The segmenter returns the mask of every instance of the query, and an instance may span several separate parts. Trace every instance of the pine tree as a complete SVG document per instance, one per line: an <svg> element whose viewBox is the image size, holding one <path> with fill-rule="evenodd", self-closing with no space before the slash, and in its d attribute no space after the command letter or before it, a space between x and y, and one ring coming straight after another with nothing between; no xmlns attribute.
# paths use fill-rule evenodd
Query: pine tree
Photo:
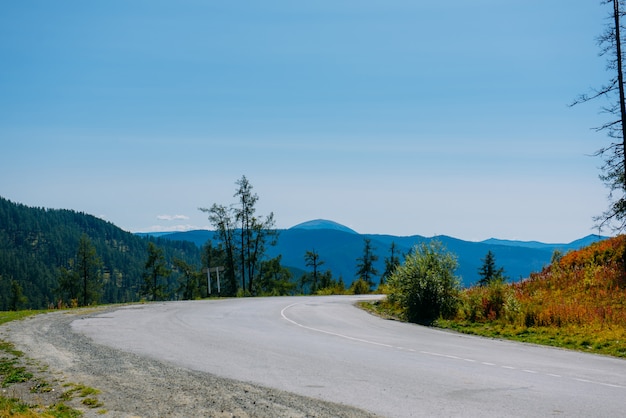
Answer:
<svg viewBox="0 0 626 418"><path fill-rule="evenodd" d="M385 261L385 270L382 276L379 283L384 284L387 280L393 273L400 264L400 259L397 253L397 247L395 243L396 242L392 242L390 248L390 256L385 258L384 263Z"/></svg>
<svg viewBox="0 0 626 418"><path fill-rule="evenodd" d="M145 264L144 273L144 283L142 288L143 294L150 297L154 301L162 299L167 296L167 290L165 286L159 282L159 278L167 278L171 272L167 267L165 259L163 254L163 250L159 248L153 243L149 241L148 246L148 258Z"/></svg>
<svg viewBox="0 0 626 418"><path fill-rule="evenodd" d="M362 279L368 284L370 289L374 286L374 278L378 273L377 269L374 266L374 262L378 261L378 256L373 253L374 249L371 244L371 240L365 237L364 242L363 256L357 259L357 279Z"/></svg>
<svg viewBox="0 0 626 418"><path fill-rule="evenodd" d="M324 261L321 261L318 253L314 250L310 251L306 251L304 258L305 258L305 265L310 268L312 268L312 272L306 275L307 280L311 282L310 293L314 294L321 286L319 274L319 267L324 264Z"/></svg>
<svg viewBox="0 0 626 418"><path fill-rule="evenodd" d="M481 277L478 283L481 286L486 286L493 283L506 281L507 278L504 274L504 268L497 268L495 262L495 256L490 249L483 260L482 258L483 263L478 272L480 277Z"/></svg>

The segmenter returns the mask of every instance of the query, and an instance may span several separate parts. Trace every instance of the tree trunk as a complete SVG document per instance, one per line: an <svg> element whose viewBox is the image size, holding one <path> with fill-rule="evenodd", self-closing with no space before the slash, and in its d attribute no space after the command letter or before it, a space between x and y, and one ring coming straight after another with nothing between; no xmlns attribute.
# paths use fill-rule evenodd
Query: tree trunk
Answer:
<svg viewBox="0 0 626 418"><path fill-rule="evenodd" d="M620 21L621 17L620 15L619 0L613 0L614 10L614 17L617 67L620 107L620 119L622 134L622 159L624 170L626 170L626 125L624 122L626 118L626 108L622 62ZM622 187L625 192L626 190L626 175L622 175Z"/></svg>

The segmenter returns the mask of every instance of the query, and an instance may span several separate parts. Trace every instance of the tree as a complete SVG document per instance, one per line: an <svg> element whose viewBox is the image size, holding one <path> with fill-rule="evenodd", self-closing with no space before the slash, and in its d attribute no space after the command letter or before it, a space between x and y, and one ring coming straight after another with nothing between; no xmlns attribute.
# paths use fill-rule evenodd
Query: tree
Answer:
<svg viewBox="0 0 626 418"><path fill-rule="evenodd" d="M102 274L101 273L102 263L100 259L96 254L96 250L90 239L86 234L82 234L80 238L76 255L70 262L70 268L61 268L61 274L59 280L59 291L70 300L76 300L79 305L86 306L91 302L96 302L100 296Z"/></svg>
<svg viewBox="0 0 626 418"><path fill-rule="evenodd" d="M200 280L201 272L199 272L194 267L182 260L174 257L173 264L176 269L181 275L179 280L178 293L182 294L182 299L187 300L193 300L201 297L200 288Z"/></svg>
<svg viewBox="0 0 626 418"><path fill-rule="evenodd" d="M435 319L439 317L449 317L455 313L457 298L460 282L454 273L458 266L456 256L446 250L442 244L436 240L416 246L413 250L405 259L404 264L399 266L388 280L389 292L388 297L390 303L398 306L407 320L411 322L418 322Z"/></svg>
<svg viewBox="0 0 626 418"><path fill-rule="evenodd" d="M370 284L362 278L360 278L355 281L352 284L349 290L349 293L357 295L360 294L368 294L370 291Z"/></svg>
<svg viewBox="0 0 626 418"><path fill-rule="evenodd" d="M375 285L373 279L378 273L377 269L374 266L374 262L378 261L378 256L373 253L374 249L371 244L371 240L365 237L364 242L363 256L358 258L357 259L357 279L362 279L369 285L370 289Z"/></svg>
<svg viewBox="0 0 626 418"><path fill-rule="evenodd" d="M74 258L70 262L70 268L62 267L60 268L60 272L58 280L58 287L57 292L62 301L63 299L69 301L75 300L76 304L79 298L80 286L80 281L77 273L72 267L74 264Z"/></svg>
<svg viewBox="0 0 626 418"><path fill-rule="evenodd" d="M489 250L486 255L484 259L482 259L483 263L481 267L478 270L479 276L481 277L478 283L481 286L486 286L493 283L501 283L506 282L507 278L504 274L504 268L497 268L495 262L495 256L491 250Z"/></svg>
<svg viewBox="0 0 626 418"><path fill-rule="evenodd" d="M265 217L255 215L258 197L253 191L253 187L244 174L235 184L239 187L233 196L239 199L237 204L229 207L215 204L209 209L200 208L200 210L209 213L209 219L216 229L218 237L226 252L226 274L234 276L238 274L241 280L242 294L254 294L254 280L258 275L259 269L268 245L275 245L278 234L275 228L274 214L272 213Z"/></svg>
<svg viewBox="0 0 626 418"><path fill-rule="evenodd" d="M11 293L9 303L9 310L14 311L18 310L27 302L27 298L23 295L23 291L21 285L15 280L11 280Z"/></svg>
<svg viewBox="0 0 626 418"><path fill-rule="evenodd" d="M205 264L206 268L218 266L223 262L225 267L225 280L228 286L224 294L230 296L235 296L237 292L236 274L237 270L236 260L238 251L235 240L235 225L233 209L222 205L213 204L210 209L200 208L199 210L209 214L208 218L216 230L219 242L217 251L223 251L223 256L215 254L210 242L203 253L203 257L205 257ZM242 274L242 288L245 288L245 278Z"/></svg>
<svg viewBox="0 0 626 418"><path fill-rule="evenodd" d="M290 271L281 265L281 255L261 263L260 268L261 273L259 277L255 282L255 294L267 296L282 296L291 294L297 285L291 281L292 275Z"/></svg>
<svg viewBox="0 0 626 418"><path fill-rule="evenodd" d="M82 305L87 306L89 301L97 301L101 284L101 271L102 263L96 253L96 249L87 235L83 234L80 239L76 266L79 273L82 284L82 296L83 300Z"/></svg>
<svg viewBox="0 0 626 418"><path fill-rule="evenodd" d="M254 279L259 266L266 249L266 244L275 245L276 241L277 233L274 228L275 223L273 213L264 218L254 216L256 210L255 205L258 200L258 195L252 191L253 187L244 174L240 179L235 182L238 188L234 196L239 199L239 205L234 211L236 220L238 221L240 230L240 272L242 276L242 286L245 291L247 280L248 290L249 294L254 294Z"/></svg>
<svg viewBox="0 0 626 418"><path fill-rule="evenodd" d="M306 275L305 276L305 281L311 281L310 293L315 293L318 287L322 287L319 282L319 270L320 266L324 264L324 261L321 261L318 253L314 250L310 251L306 251L304 258L306 266L312 269L312 272Z"/></svg>
<svg viewBox="0 0 626 418"><path fill-rule="evenodd" d="M166 264L162 249L158 248L153 242L148 242L148 258L144 267L144 281L142 289L143 294L149 297L154 301L164 299L167 294L166 286L158 282L160 278L167 278L171 273Z"/></svg>
<svg viewBox="0 0 626 418"><path fill-rule="evenodd" d="M219 289L220 295L229 296L236 296L237 292L237 280L235 274L235 269L234 258L228 257L228 251L224 250L224 246L221 242L215 247L209 239L203 247L202 254L202 263L204 268L225 267L224 271L220 272L219 280L220 284ZM208 275L205 280L202 281L201 287L204 293L208 295ZM211 273L211 280L217 280L217 274Z"/></svg>
<svg viewBox="0 0 626 418"><path fill-rule="evenodd" d="M382 275L380 279L380 284L384 284L393 273L397 267L400 263L400 259L397 253L397 247L395 243L396 242L392 242L390 248L390 256L385 258L384 263L385 261L385 270Z"/></svg>
<svg viewBox="0 0 626 418"><path fill-rule="evenodd" d="M599 38L600 54L607 57L607 70L614 73L608 83L589 95L585 94L580 96L572 105L590 101L597 98L606 98L609 105L602 108L602 112L610 115L611 119L604 124L596 128L596 131L606 131L612 141L609 145L598 150L595 155L603 157L604 161L600 178L610 190L609 197L609 207L604 213L594 219L600 231L604 226L614 231L623 231L626 225L626 107L624 87L622 41L621 36L622 29L621 20L625 14L623 4L625 0L603 0L601 4L610 4L612 8L610 21L605 31Z"/></svg>

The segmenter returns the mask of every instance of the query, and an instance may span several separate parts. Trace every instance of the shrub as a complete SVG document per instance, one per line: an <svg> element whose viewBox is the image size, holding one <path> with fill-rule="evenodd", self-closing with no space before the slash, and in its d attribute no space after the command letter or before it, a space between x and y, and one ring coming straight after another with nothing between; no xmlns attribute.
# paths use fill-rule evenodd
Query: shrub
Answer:
<svg viewBox="0 0 626 418"><path fill-rule="evenodd" d="M406 257L403 265L398 266L388 281L389 301L398 305L406 320L413 322L420 322L441 317L450 317L456 313L457 301L460 280L453 274L458 265L455 255L446 250L440 242L432 241L415 247L411 253Z"/></svg>
<svg viewBox="0 0 626 418"><path fill-rule="evenodd" d="M359 280L354 281L350 288L349 293L352 294L358 295L359 294L366 294L370 293L370 285L368 282L361 278L357 279Z"/></svg>

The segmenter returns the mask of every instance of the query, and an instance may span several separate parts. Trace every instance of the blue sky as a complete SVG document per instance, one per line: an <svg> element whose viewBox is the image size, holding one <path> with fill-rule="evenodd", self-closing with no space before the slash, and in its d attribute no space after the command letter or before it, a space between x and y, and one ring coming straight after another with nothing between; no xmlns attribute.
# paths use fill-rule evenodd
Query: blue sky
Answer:
<svg viewBox="0 0 626 418"><path fill-rule="evenodd" d="M234 203L235 181L246 174L260 198L256 209L261 216L273 211L280 229L316 218L331 219L363 233L446 235L477 241L492 237L564 243L594 232L592 219L607 207L607 191L598 178L601 159L589 156L608 142L606 136L591 129L606 120L598 111L603 102L567 107L578 95L609 80L596 43L610 10L598 3L560 0L342 1L166 1L150 0L64 1L27 0L0 2L0 196L31 206L72 209L94 214L132 232L210 228L201 207Z"/></svg>

